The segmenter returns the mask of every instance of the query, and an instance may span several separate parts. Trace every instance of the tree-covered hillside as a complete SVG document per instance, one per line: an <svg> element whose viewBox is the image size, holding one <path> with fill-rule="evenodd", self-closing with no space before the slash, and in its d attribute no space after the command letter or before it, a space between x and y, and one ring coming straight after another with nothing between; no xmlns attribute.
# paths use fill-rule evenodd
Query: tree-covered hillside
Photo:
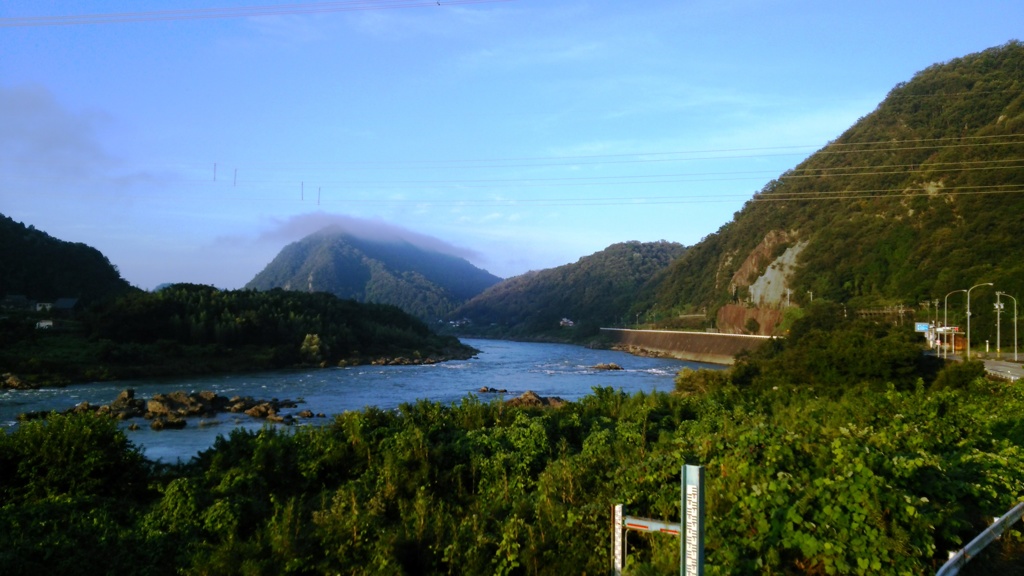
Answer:
<svg viewBox="0 0 1024 576"><path fill-rule="evenodd" d="M426 321L435 321L501 279L459 257L419 247L405 241L372 240L358 237L332 226L285 247L271 263L247 284L246 288L265 290L276 288L308 292L320 291L359 301L392 304Z"/></svg>
<svg viewBox="0 0 1024 576"><path fill-rule="evenodd" d="M37 331L30 317L21 323L15 318L5 318L0 350L0 373L11 373L28 382L66 383L75 381L273 369L299 365L336 365L340 363L364 363L384 358L404 357L411 363L470 357L475 351L451 337L435 335L424 323L392 305L359 303L324 293L308 294L277 289L265 292L246 290L223 291L209 286L177 284L153 293L137 291L86 310L73 330Z"/></svg>
<svg viewBox="0 0 1024 576"><path fill-rule="evenodd" d="M659 289L655 305L680 311L718 307L744 295L749 278L733 278L749 253L771 233L783 232L788 241L776 247L779 252L805 242L795 273L788 280L794 303L805 305L813 297L868 307L942 300L947 293L983 282L995 282L995 289L1024 298L1024 247L1019 234L1024 222L1024 57L1024 43L1012 43L930 67L894 88L880 105L834 141L763 188L724 227L687 251ZM993 292L974 294L988 299L975 311L979 325L994 325L991 315Z"/></svg>
<svg viewBox="0 0 1024 576"><path fill-rule="evenodd" d="M19 295L35 301L52 302L59 298L79 298L83 304L127 292L131 287L104 255L94 248L81 243L75 243L59 240L33 227L16 222L9 217L0 214L0 299L9 295Z"/></svg>
<svg viewBox="0 0 1024 576"><path fill-rule="evenodd" d="M526 337L559 333L562 319L572 320L575 325L563 338L576 339L593 336L601 326L620 325L628 319L638 296L665 271L670 262L685 252L683 245L666 241L647 243L633 241L616 244L571 264L526 274L506 280L490 288L454 313L452 317L469 319L470 323L459 329L471 333L483 333L494 336Z"/></svg>

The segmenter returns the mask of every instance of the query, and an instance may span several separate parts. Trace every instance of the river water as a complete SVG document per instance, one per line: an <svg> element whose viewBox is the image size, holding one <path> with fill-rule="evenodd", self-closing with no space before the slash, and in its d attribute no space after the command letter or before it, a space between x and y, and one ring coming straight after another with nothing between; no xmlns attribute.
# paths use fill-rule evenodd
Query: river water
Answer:
<svg viewBox="0 0 1024 576"><path fill-rule="evenodd" d="M498 397L511 398L531 389L539 395L574 400L590 393L593 387L610 387L627 392L672 391L675 374L685 367L718 369L722 366L676 360L639 357L616 351L590 349L568 345L465 339L465 343L481 351L474 359L423 366L369 366L281 371L161 380L141 380L95 383L27 391L0 390L0 426L13 427L20 412L47 410L64 410L84 401L94 405L109 404L126 388L133 388L137 398L148 398L155 394L182 390L189 392L209 390L223 396L250 396L259 400L275 398L299 401L299 407L282 412L291 415L305 408L328 417L301 421L310 424L326 424L332 415L369 406L390 409L421 399L452 404L473 393L485 401ZM185 429L153 431L144 419L135 419L141 429L127 432L130 439L151 459L163 461L186 460L211 446L218 435L226 435L234 428L260 429L265 423L242 414L223 414L214 419L190 419ZM620 371L596 370L595 365L612 362L624 368ZM507 390L507 394L478 394L481 386Z"/></svg>

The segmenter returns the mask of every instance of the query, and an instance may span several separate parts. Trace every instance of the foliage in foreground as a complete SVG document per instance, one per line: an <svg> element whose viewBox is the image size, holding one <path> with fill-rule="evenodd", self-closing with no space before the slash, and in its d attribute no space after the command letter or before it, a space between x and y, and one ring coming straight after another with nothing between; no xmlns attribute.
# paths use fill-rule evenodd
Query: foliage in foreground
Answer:
<svg viewBox="0 0 1024 576"><path fill-rule="evenodd" d="M527 411L467 399L452 407L422 401L391 412L372 409L340 415L329 427L233 432L190 464L162 474L138 464L135 451L110 422L90 416L56 417L1 436L0 562L26 571L59 565L68 572L223 574L531 574L604 573L607 568L609 505L624 502L629 513L668 519L678 518L678 469L683 462L705 465L708 483L707 556L710 574L762 573L859 574L878 572L917 574L930 571L983 527L984 519L1007 511L1024 492L1024 395L1019 388L977 380L967 389L888 391L852 390L837 400L816 397L812 391L790 387L754 393L727 385L703 395L625 394L605 388L558 411ZM674 573L678 546L671 538L632 536L630 566L641 572ZM152 492L139 489L139 471L146 472Z"/></svg>
<svg viewBox="0 0 1024 576"><path fill-rule="evenodd" d="M534 410L481 402L472 396L450 406L422 401L389 412L373 408L339 415L327 426L233 432L187 464L162 469L143 461L113 422L94 416L55 416L0 436L0 565L28 574L57 565L62 573L225 574L605 574L608 568L610 505L624 503L629 514L677 520L681 464L701 464L707 472L707 574L919 574L935 571L947 557L1024 496L1024 388L985 380L973 365L948 367L930 380L906 381L912 349L898 330L828 320L829 315L812 314L793 325L793 339L744 360L739 370L684 372L677 377L678 392L628 395L606 388L556 410ZM869 362L837 372L804 372L820 358L823 337L840 353L866 331L890 347L885 363ZM627 566L635 575L678 571L678 542L668 536L631 535ZM785 369L812 378L805 382L784 379ZM998 571L981 558L972 569ZM1020 537L1003 539L1020 549Z"/></svg>

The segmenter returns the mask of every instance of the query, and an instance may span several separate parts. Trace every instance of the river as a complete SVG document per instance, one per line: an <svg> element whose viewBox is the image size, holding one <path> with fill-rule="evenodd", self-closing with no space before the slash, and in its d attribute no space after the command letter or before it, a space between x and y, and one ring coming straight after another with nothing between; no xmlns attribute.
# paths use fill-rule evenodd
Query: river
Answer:
<svg viewBox="0 0 1024 576"><path fill-rule="evenodd" d="M134 388L137 398L148 398L157 393L210 390L222 396L251 396L257 399L299 400L299 406L283 413L293 413L306 409L328 416L302 421L309 424L328 423L332 415L369 406L390 409L421 399L454 404L469 394L477 394L484 400L515 397L530 389L540 395L574 400L590 393L593 387L610 387L627 392L672 391L675 374L685 367L718 369L722 366L668 359L638 357L623 352L590 349L571 345L464 339L467 344L481 351L474 359L423 366L362 366L343 368L310 369L159 380L141 380L95 383L27 391L0 390L0 426L13 427L20 412L47 410L63 410L84 401L97 405L110 404L124 388ZM145 420L135 419L141 428L126 433L148 458L161 461L186 460L211 446L218 435L225 435L236 427L259 429L265 423L240 414L224 414L214 419L191 420L183 430L152 431ZM621 365L622 371L597 370L593 367L606 362ZM507 390L506 394L478 394L481 386Z"/></svg>

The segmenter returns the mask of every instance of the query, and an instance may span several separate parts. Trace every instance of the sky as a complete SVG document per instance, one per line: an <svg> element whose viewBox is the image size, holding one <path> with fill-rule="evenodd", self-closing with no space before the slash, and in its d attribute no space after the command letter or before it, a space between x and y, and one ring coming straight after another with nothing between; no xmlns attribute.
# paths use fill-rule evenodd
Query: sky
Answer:
<svg viewBox="0 0 1024 576"><path fill-rule="evenodd" d="M244 287L286 245L330 224L340 224L355 233L393 235L461 256L502 278L570 263L619 242L668 240L691 246L726 224L753 194L873 111L892 88L928 66L1023 38L1024 2L1014 1L898 0L844 2L827 0L350 0L337 2L233 0L93 1L5 0L0 5L0 213L63 240L84 243L101 250L131 284L147 290L168 282L191 282L231 289Z"/></svg>

